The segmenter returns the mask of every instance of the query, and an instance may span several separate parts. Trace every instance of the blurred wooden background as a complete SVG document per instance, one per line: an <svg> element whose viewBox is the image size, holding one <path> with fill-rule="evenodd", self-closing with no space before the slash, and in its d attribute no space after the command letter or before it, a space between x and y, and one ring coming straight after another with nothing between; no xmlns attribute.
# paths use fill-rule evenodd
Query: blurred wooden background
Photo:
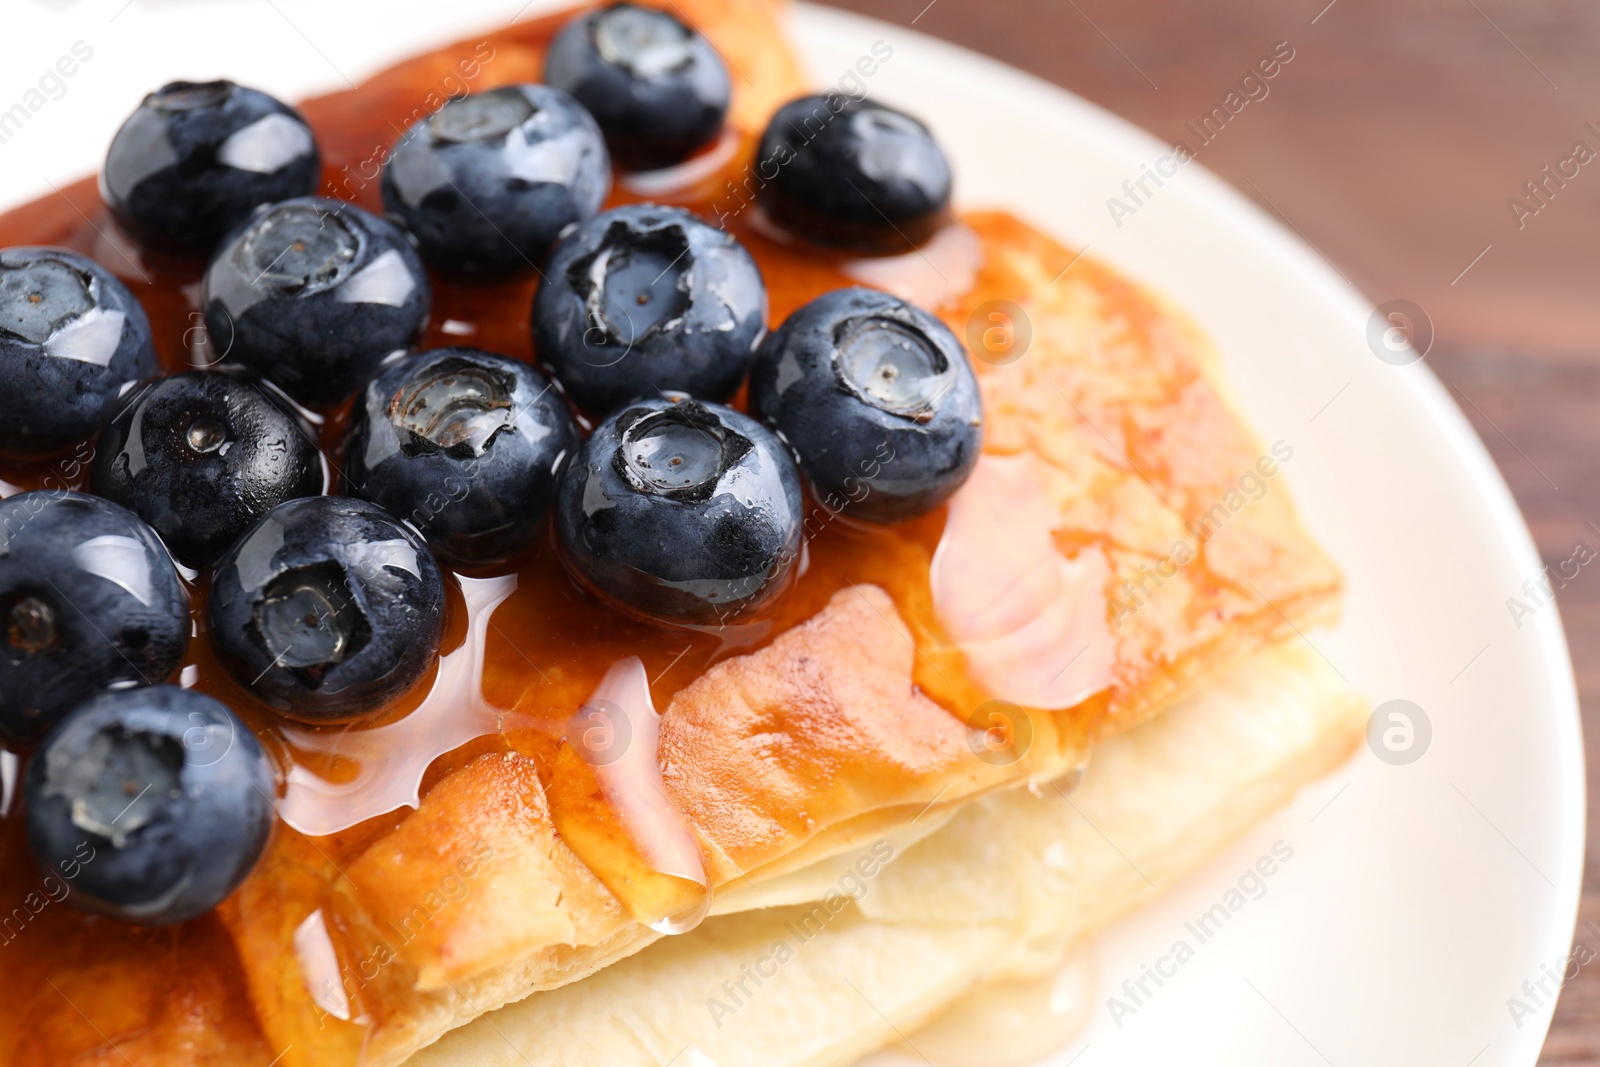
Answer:
<svg viewBox="0 0 1600 1067"><path fill-rule="evenodd" d="M1568 163L1562 185L1542 174L1573 158L1576 141L1600 154L1600 4L1584 0L1166 0L834 0L840 6L954 41L1054 81L1171 141L1181 138L1277 41L1288 40L1297 52L1262 103L1252 104L1205 152L1204 163L1296 228L1376 303L1403 297L1425 308L1437 337L1429 361L1477 427L1519 500L1548 566L1568 558L1579 541L1600 553L1600 160ZM1577 939L1600 955L1600 824L1593 768L1600 765L1600 573L1585 569L1557 595L1574 654L1591 758L1589 862ZM1600 967L1590 966L1564 989L1541 1065L1600 1064ZM1506 202L1515 196L1530 208L1517 217ZM1544 182L1537 201L1527 195L1529 181Z"/></svg>

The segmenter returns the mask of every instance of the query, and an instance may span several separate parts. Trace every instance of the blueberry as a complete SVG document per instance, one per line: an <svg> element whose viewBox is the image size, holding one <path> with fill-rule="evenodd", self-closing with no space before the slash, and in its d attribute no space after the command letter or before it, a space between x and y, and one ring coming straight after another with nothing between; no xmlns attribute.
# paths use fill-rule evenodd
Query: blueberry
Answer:
<svg viewBox="0 0 1600 1067"><path fill-rule="evenodd" d="M103 199L128 231L150 244L207 253L228 230L248 217L257 206L313 193L320 176L320 157L312 131L300 114L267 94L226 81L195 83L178 81L148 95L116 133L106 157L100 184Z"/></svg>
<svg viewBox="0 0 1600 1067"><path fill-rule="evenodd" d="M828 293L799 309L763 343L750 379L751 412L778 431L791 446L823 505L869 522L890 523L924 513L946 500L966 480L978 458L982 441L982 403L976 380L961 342L938 318L893 296L868 289L847 289Z"/></svg>
<svg viewBox="0 0 1600 1067"><path fill-rule="evenodd" d="M264 389L230 373L199 371L170 376L146 386L127 401L102 434L92 471L92 491L132 510L153 527L180 561L197 567L211 563L259 517L285 500L322 493L325 479L321 457L308 426L273 400Z"/></svg>
<svg viewBox="0 0 1600 1067"><path fill-rule="evenodd" d="M367 386L355 409L345 452L344 475L350 491L406 518L422 532L440 558L454 565L472 567L503 561L529 548L542 529L560 470L581 440L576 423L546 377L524 362L469 348L447 348L419 354L386 366Z"/></svg>
<svg viewBox="0 0 1600 1067"><path fill-rule="evenodd" d="M106 689L164 682L181 663L191 631L188 595L159 537L135 515L112 502L73 492L39 491L19 494L0 502L0 712L0 735L23 742L38 738L74 706Z"/></svg>
<svg viewBox="0 0 1600 1067"><path fill-rule="evenodd" d="M925 241L947 218L953 180L946 156L925 125L910 116L868 100L856 100L836 93L799 98L776 111L758 148L764 178L769 169L774 174L756 194L768 215L783 226L820 243L872 252L905 251Z"/></svg>
<svg viewBox="0 0 1600 1067"><path fill-rule="evenodd" d="M232 675L266 703L297 718L315 722L346 721L368 715L412 688L432 663L442 639L445 587L437 564L418 534L369 502L349 498L313 497L283 503L263 517L217 564L208 608L215 652Z"/></svg>
<svg viewBox="0 0 1600 1067"><path fill-rule="evenodd" d="M105 694L73 710L44 741L28 766L24 789L28 838L40 871L72 886L67 903L132 923L155 926L182 922L213 910L248 876L267 846L274 822L272 765L254 735L227 707L199 692L164 686Z"/></svg>
<svg viewBox="0 0 1600 1067"><path fill-rule="evenodd" d="M586 582L626 610L665 622L702 626L731 621L760 609L784 591L799 556L803 500L797 471L782 443L756 421L725 407L676 397L641 400L607 419L593 433L563 476L556 503L557 528L569 563Z"/></svg>
<svg viewBox="0 0 1600 1067"><path fill-rule="evenodd" d="M507 86L449 101L437 112L412 126L399 140L383 170L381 186L385 208L412 229L429 264L444 271L499 274L535 269L566 227L594 216L610 188L610 160L599 129L591 116L566 93L545 86L526 84Z"/></svg>
<svg viewBox="0 0 1600 1067"><path fill-rule="evenodd" d="M96 433L119 395L160 372L146 313L127 288L108 271L83 256L60 249L21 247L0 250L0 455L21 458L54 452Z"/></svg>
<svg viewBox="0 0 1600 1067"><path fill-rule="evenodd" d="M754 260L735 238L680 209L632 204L606 212L564 238L552 256L534 301L533 327L538 356L580 407L602 415L635 398L674 390L712 401L727 401L743 381L767 325L767 290Z"/></svg>
<svg viewBox="0 0 1600 1067"><path fill-rule="evenodd" d="M427 323L432 297L421 258L405 233L391 223L341 201L303 197L277 204L259 213L223 241L205 274L202 302L211 343L227 362L243 365L274 382L296 400L319 407L339 403L358 388L382 359L409 346Z"/></svg>
<svg viewBox="0 0 1600 1067"><path fill-rule="evenodd" d="M617 162L631 169L654 169L679 162L718 136L729 107L731 86L728 72L718 53L704 37L668 12L624 3L617 3L568 22L552 43L545 59L545 82L569 93L594 115Z"/></svg>

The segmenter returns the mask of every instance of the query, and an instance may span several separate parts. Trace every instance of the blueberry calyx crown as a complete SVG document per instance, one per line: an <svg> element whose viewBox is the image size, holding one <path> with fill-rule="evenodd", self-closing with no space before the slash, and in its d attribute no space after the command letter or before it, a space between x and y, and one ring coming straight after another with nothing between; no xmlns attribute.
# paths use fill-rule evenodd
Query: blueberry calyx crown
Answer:
<svg viewBox="0 0 1600 1067"><path fill-rule="evenodd" d="M11 604L7 613L7 642L11 648L26 655L32 655L54 648L59 644L60 636L54 610L48 602L36 596L21 596Z"/></svg>
<svg viewBox="0 0 1600 1067"><path fill-rule="evenodd" d="M35 490L0 500L0 739L35 742L70 710L102 692L162 681L178 668L191 634L189 596L158 535L135 515L109 500L72 491Z"/></svg>
<svg viewBox="0 0 1600 1067"><path fill-rule="evenodd" d="M691 277L695 261L682 227L670 225L648 230L637 229L621 218L611 224L595 252L574 262L567 275L574 291L583 296L590 332L598 331L607 342L631 346L670 329L680 321L693 303Z"/></svg>
<svg viewBox="0 0 1600 1067"><path fill-rule="evenodd" d="M591 113L604 134L614 161L627 170L656 170L682 162L718 138L730 106L731 82L725 62L708 39L668 11L624 2L582 13L570 21L553 39L544 59L544 81L569 93Z"/></svg>
<svg viewBox="0 0 1600 1067"><path fill-rule="evenodd" d="M537 110L533 102L516 87L510 86L470 95L450 101L428 122L427 128L433 141L457 144L489 141L502 138L531 118Z"/></svg>
<svg viewBox="0 0 1600 1067"><path fill-rule="evenodd" d="M159 373L149 322L139 302L110 271L85 256L54 246L0 248L0 454L8 458L41 458L93 437L127 391Z"/></svg>
<svg viewBox="0 0 1600 1067"><path fill-rule="evenodd" d="M738 391L767 327L768 298L765 283L752 256L734 237L680 208L634 203L606 212L568 234L556 248L534 297L532 325L537 356L577 407L601 417L635 401L675 392L722 404Z"/></svg>
<svg viewBox="0 0 1600 1067"><path fill-rule="evenodd" d="M671 625L713 626L748 617L782 595L802 556L802 487L794 462L782 442L764 426L736 410L674 394L637 400L598 425L563 474L554 515L565 564L594 592L631 615Z"/></svg>
<svg viewBox="0 0 1600 1067"><path fill-rule="evenodd" d="M640 78L653 78L684 69L693 62L693 32L677 19L664 12L624 3L605 9L592 22L591 31L594 47L601 58Z"/></svg>
<svg viewBox="0 0 1600 1067"><path fill-rule="evenodd" d="M215 569L208 608L213 644L222 665L260 700L292 718L315 723L350 721L373 714L412 688L434 662L442 636L445 598L442 574L418 533L373 504L356 498L320 496L291 500L271 510L223 556Z"/></svg>
<svg viewBox="0 0 1600 1067"><path fill-rule="evenodd" d="M149 104L156 109L165 112L184 112L219 106L228 100L237 90L237 85L230 80L217 80L206 82L180 81L170 82L148 97Z"/></svg>
<svg viewBox="0 0 1600 1067"><path fill-rule="evenodd" d="M511 400L517 384L508 376L462 359L446 359L433 368L425 377L405 383L389 402L388 416L401 435L401 449L408 455L442 452L455 458L470 459L484 456L496 436L514 425L518 415Z"/></svg>
<svg viewBox="0 0 1600 1067"><path fill-rule="evenodd" d="M846 320L836 332L834 366L841 385L849 392L877 409L922 423L931 420L940 397L950 386L950 364L943 354L926 336L905 323L875 316Z"/></svg>
<svg viewBox="0 0 1600 1067"><path fill-rule="evenodd" d="M939 318L903 300L877 290L845 289L827 293L796 311L764 341L749 380L750 411L783 437L819 498L831 511L845 510L861 521L891 524L924 514L950 497L967 479L982 447L982 394L962 343Z"/></svg>
<svg viewBox="0 0 1600 1067"><path fill-rule="evenodd" d="M683 400L670 408L657 411L638 409L624 413L620 418L621 442L612 457L614 469L637 492L683 502L705 502L714 494L723 476L754 448L752 441L728 427L712 412L693 400Z"/></svg>
<svg viewBox="0 0 1600 1067"><path fill-rule="evenodd" d="M409 236L393 223L346 202L306 197L281 202L252 216L247 224L232 231L207 268L201 295L209 341L224 363L242 365L272 382L299 403L322 407L342 403L392 354L411 345L427 323L432 293L422 260Z"/></svg>
<svg viewBox="0 0 1600 1067"><path fill-rule="evenodd" d="M82 832L122 849L131 835L159 818L168 801L181 793L181 775L184 763L183 743L177 737L110 724L98 731L80 753L53 747L46 752L42 796L62 798L68 805L70 823Z"/></svg>
<svg viewBox="0 0 1600 1067"><path fill-rule="evenodd" d="M272 208L252 226L236 252L237 261L255 282L286 295L310 294L338 285L359 257L362 245L359 236L333 211L325 210L313 203L299 202Z"/></svg>
<svg viewBox="0 0 1600 1067"><path fill-rule="evenodd" d="M39 344L46 342L62 327L94 310L97 304L92 292L92 281L89 276L58 259L41 258L24 265L0 267L0 305L6 309L6 315L0 322L0 330L23 341Z"/></svg>
<svg viewBox="0 0 1600 1067"><path fill-rule="evenodd" d="M357 398L345 439L343 472L348 492L374 502L411 523L442 561L461 568L499 564L531 548L541 535L560 472L581 441L577 426L554 384L529 363L478 349L458 347L430 350L386 363Z"/></svg>
<svg viewBox="0 0 1600 1067"><path fill-rule="evenodd" d="M192 690L161 685L108 692L77 707L45 738L29 763L22 783L28 845L42 872L63 874L74 883L70 904L142 926L181 923L213 909L242 883L265 851L274 825L272 763L250 729L219 701Z"/></svg>
<svg viewBox="0 0 1600 1067"><path fill-rule="evenodd" d="M358 654L370 641L370 623L357 604L342 569L330 561L287 571L272 581L252 616L252 637L269 657L299 677L308 688L317 689L328 671Z"/></svg>

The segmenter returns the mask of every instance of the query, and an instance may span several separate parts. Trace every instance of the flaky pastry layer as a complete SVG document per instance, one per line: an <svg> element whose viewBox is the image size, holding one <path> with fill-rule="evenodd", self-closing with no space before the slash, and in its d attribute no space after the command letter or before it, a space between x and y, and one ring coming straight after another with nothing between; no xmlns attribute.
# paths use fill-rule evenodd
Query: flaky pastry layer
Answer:
<svg viewBox="0 0 1600 1067"><path fill-rule="evenodd" d="M969 804L938 832L902 851L883 840L815 870L818 902L712 919L695 933L656 945L582 982L512 1004L454 1033L408 1061L408 1067L547 1067L577 1063L654 1067L669 1062L771 1067L841 1067L913 1029L976 984L1049 972L1073 945L1159 893L1349 756L1361 739L1368 707L1317 654L1298 640L1254 656L1161 716L1102 744L1077 789L1005 790ZM1275 861L1294 854L1295 840L1274 849Z"/></svg>

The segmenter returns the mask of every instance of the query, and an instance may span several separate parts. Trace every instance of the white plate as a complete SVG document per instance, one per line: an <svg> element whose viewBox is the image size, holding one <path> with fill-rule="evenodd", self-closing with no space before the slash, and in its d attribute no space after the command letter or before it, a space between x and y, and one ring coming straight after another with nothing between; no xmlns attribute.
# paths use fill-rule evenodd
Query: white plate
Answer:
<svg viewBox="0 0 1600 1067"><path fill-rule="evenodd" d="M1367 751L1165 897L1098 938L1093 950L1102 987L1088 1030L1051 1064L1461 1065L1533 1065L1550 1019L1551 999L1525 993L1565 957L1573 932L1583 859L1584 777L1577 700L1564 636L1553 604L1515 622L1506 603L1543 569L1517 508L1479 440L1425 364L1390 366L1368 346L1372 307L1306 245L1196 163L1186 165L1118 227L1105 202L1171 150L1128 124L1038 79L902 29L818 8L800 8L794 27L818 83L833 83L878 39L895 51L869 83L874 97L908 108L932 124L958 164L958 198L966 205L1005 205L1161 290L1191 311L1218 342L1242 405L1262 438L1294 446L1286 474L1309 522L1350 579L1345 622L1336 632L1309 634L1318 649L1377 703L1404 698L1423 708L1432 726L1431 746L1416 763L1390 766ZM146 90L167 79L225 74L290 97L339 87L413 51L516 16L523 0L201 3L83 0L66 10L37 4L9 26L0 79L0 112L19 100L76 40L95 53L0 149L0 203L9 203L93 168L115 125ZM1295 857L1246 908L1133 1015L1114 1022L1104 1000L1157 959L1278 838L1291 843ZM1520 998L1532 1011L1514 1018L1507 999Z"/></svg>

